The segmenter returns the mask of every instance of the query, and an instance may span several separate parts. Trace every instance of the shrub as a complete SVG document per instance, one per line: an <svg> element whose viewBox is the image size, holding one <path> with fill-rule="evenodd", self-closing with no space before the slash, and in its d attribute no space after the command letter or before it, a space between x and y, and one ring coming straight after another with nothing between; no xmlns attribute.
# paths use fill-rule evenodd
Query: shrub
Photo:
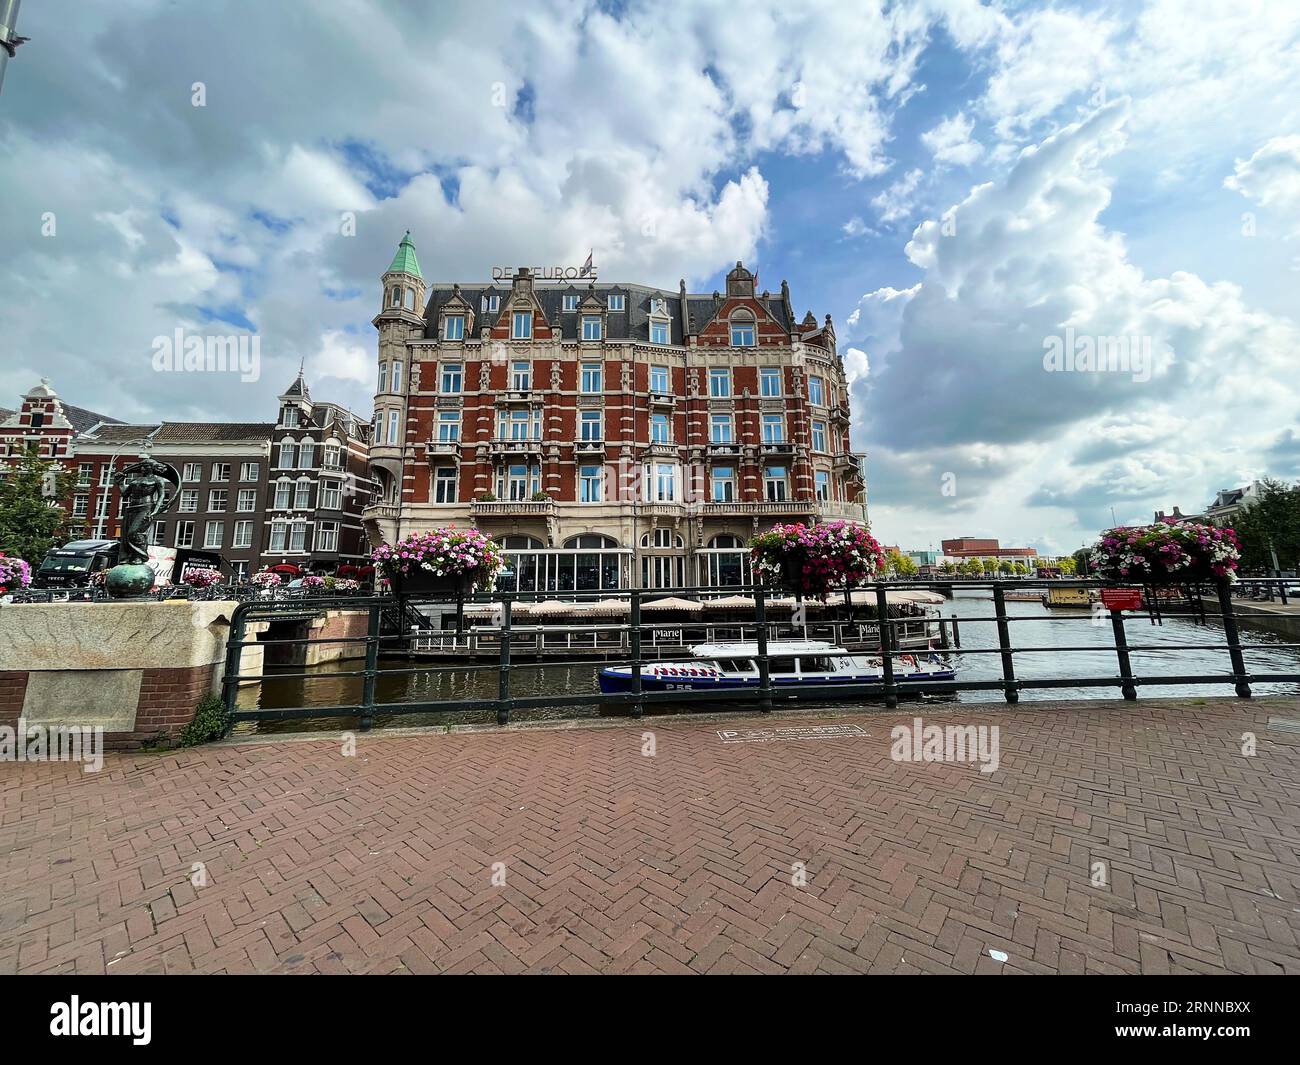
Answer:
<svg viewBox="0 0 1300 1065"><path fill-rule="evenodd" d="M179 737L179 746L190 747L206 743L224 736L230 724L222 698L218 694L210 693L202 698L197 705L194 717L184 728Z"/></svg>

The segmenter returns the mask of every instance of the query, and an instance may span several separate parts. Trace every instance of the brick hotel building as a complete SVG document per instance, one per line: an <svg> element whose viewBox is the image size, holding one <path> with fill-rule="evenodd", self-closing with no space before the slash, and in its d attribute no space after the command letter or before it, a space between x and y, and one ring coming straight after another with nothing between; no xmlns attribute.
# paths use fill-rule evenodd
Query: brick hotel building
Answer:
<svg viewBox="0 0 1300 1065"><path fill-rule="evenodd" d="M378 377L370 458L376 496L362 514L372 543L439 526L476 527L503 544L512 563L503 587L552 590L678 587L749 581L746 539L777 522L839 519L866 522L866 493L862 457L849 451L849 392L830 317L795 319L786 283L777 294L759 290L756 276L739 264L727 275L725 292L694 294L633 284L543 282L522 266L498 284L428 284L423 277L408 232L383 278L382 308L372 322L378 330Z"/></svg>

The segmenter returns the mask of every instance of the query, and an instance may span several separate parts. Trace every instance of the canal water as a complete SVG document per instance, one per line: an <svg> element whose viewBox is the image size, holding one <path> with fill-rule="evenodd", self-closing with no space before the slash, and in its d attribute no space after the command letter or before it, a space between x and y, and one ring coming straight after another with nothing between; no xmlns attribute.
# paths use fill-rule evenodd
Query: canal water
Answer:
<svg viewBox="0 0 1300 1065"><path fill-rule="evenodd" d="M1114 642L1109 618L1095 625L1088 611L1046 607L1036 601L1008 601L1013 646L1050 648L1048 652L1016 655L1015 668L1020 679L1119 675L1115 652L1103 649ZM1133 674L1144 680L1174 675L1230 674L1231 668L1221 623L1211 614L1204 625L1187 616L1167 616L1155 626L1142 615L1129 617L1126 627L1129 645L1153 648L1132 651ZM377 681L377 701L390 703L496 698L498 677L495 663L481 662L476 669L461 665L440 665L410 673L381 674ZM362 678L345 674L362 668L360 660L316 666L307 679L268 680L241 688L238 704L243 708L348 705L360 702ZM598 663L564 666L516 661L511 671L511 698L597 693ZM945 619L957 616L963 650L998 647L997 634L993 614L991 593L962 591L940 608ZM1300 648L1283 646L1283 637L1242 625L1241 636L1248 670L1253 673L1300 672ZM376 715L376 726L438 726L496 721L494 710ZM356 717L241 723L236 733L329 730L356 727ZM999 655L952 652L961 679L994 680L1002 678ZM1080 687L1022 690L1021 701L1080 698L1120 699L1119 688ZM514 710L511 721L586 718L602 715L598 705L570 704L538 710ZM1142 697L1232 695L1232 685L1162 685L1150 682L1139 687ZM733 703L648 704L647 716L733 709ZM1252 685L1257 695L1296 694L1300 686L1282 683ZM959 692L960 702L1002 702L1001 691ZM395 658L381 663L393 670L408 669L417 663ZM1186 644L1217 644L1215 649L1189 650ZM798 703L811 709L823 704L810 701ZM302 672L301 667L286 667L282 672Z"/></svg>

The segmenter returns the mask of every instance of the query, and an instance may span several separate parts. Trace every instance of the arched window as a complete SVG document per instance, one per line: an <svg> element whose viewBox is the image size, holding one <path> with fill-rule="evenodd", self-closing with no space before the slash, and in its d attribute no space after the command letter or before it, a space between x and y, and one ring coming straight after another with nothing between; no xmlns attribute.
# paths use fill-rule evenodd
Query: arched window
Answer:
<svg viewBox="0 0 1300 1065"><path fill-rule="evenodd" d="M409 286L405 288L405 296L404 307L408 309L413 309L415 305L415 296L414 289Z"/></svg>
<svg viewBox="0 0 1300 1065"><path fill-rule="evenodd" d="M391 290L390 299L390 307L401 307L401 286L394 285Z"/></svg>
<svg viewBox="0 0 1300 1065"><path fill-rule="evenodd" d="M731 347L746 347L755 345L755 321L751 312L742 309L734 312L730 319Z"/></svg>
<svg viewBox="0 0 1300 1065"><path fill-rule="evenodd" d="M739 548L743 547L743 543L738 536L731 534L721 534L714 537L709 541L708 546L715 549L726 548Z"/></svg>
<svg viewBox="0 0 1300 1065"><path fill-rule="evenodd" d="M598 534L581 534L565 540L564 547L568 549L589 549L618 548L618 542L610 537Z"/></svg>
<svg viewBox="0 0 1300 1065"><path fill-rule="evenodd" d="M526 535L509 535L498 537L497 541L503 549L508 551L512 550L541 549L545 546L541 540L535 537Z"/></svg>

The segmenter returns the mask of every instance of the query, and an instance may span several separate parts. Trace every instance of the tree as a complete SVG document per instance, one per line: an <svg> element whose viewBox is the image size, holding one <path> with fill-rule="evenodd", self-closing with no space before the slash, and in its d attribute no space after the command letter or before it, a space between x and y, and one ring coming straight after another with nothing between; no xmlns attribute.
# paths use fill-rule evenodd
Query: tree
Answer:
<svg viewBox="0 0 1300 1065"><path fill-rule="evenodd" d="M962 562L958 567L958 571L962 576L969 577L979 577L983 575L984 569L983 564L979 558L970 558Z"/></svg>
<svg viewBox="0 0 1300 1065"><path fill-rule="evenodd" d="M1009 560L1002 560L998 565L998 572L1009 575L1016 572L1015 564Z"/></svg>
<svg viewBox="0 0 1300 1065"><path fill-rule="evenodd" d="M67 513L58 501L65 499L72 489L74 475L55 461L40 458L35 445L30 445L15 465L11 466L0 482L0 549L9 555L23 558L34 567L39 565L48 550L66 539L64 526Z"/></svg>
<svg viewBox="0 0 1300 1065"><path fill-rule="evenodd" d="M898 551L891 549L886 555L886 569L889 574L900 577L912 577L916 575L917 569L915 562L908 556L902 554Z"/></svg>
<svg viewBox="0 0 1300 1065"><path fill-rule="evenodd" d="M1072 576L1076 574L1077 570L1076 561L1074 557L1068 557L1057 560L1056 565L1062 576Z"/></svg>
<svg viewBox="0 0 1300 1065"><path fill-rule="evenodd" d="M1077 550L1073 553L1071 557L1075 566L1075 571L1076 575L1086 576L1091 576L1091 565L1090 561L1091 547L1085 547Z"/></svg>
<svg viewBox="0 0 1300 1065"><path fill-rule="evenodd" d="M945 559L940 565L940 570L945 574L951 574L957 571L957 567L955 563L949 559Z"/></svg>
<svg viewBox="0 0 1300 1065"><path fill-rule="evenodd" d="M1278 564L1282 570L1294 570L1300 560L1300 485L1291 485L1267 478L1262 481L1256 501L1241 509L1233 523L1241 548L1241 568L1247 572L1272 573L1274 566L1272 552L1276 552Z"/></svg>

